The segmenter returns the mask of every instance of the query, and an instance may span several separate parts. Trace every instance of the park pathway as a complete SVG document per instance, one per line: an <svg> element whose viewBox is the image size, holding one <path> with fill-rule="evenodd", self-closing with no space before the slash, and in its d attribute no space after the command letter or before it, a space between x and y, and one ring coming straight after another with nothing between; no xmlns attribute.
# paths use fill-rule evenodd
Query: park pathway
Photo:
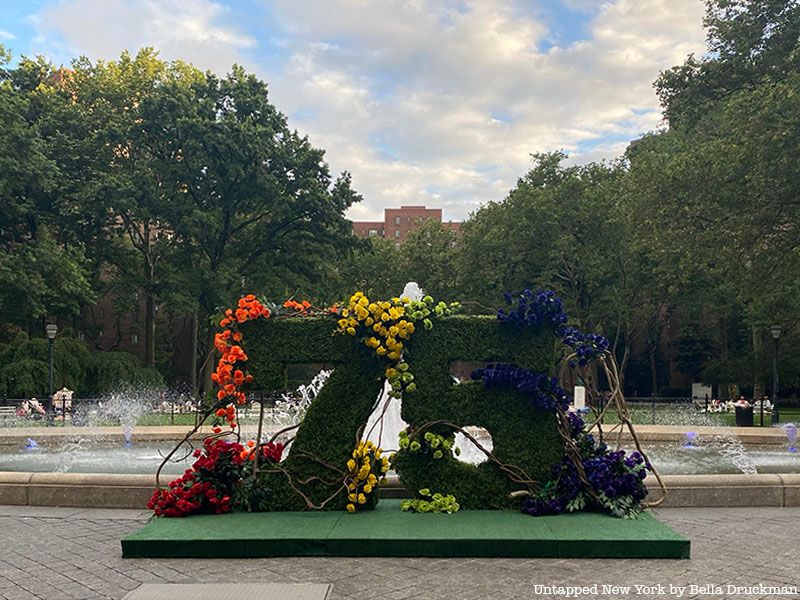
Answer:
<svg viewBox="0 0 800 600"><path fill-rule="evenodd" d="M6 600L119 599L142 583L234 582L333 583L333 600L470 599L512 600L559 597L551 594L537 594L535 586L599 585L632 586L630 591L579 597L584 598L678 598L668 592L670 586L687 586L682 598L709 600L720 598L800 598L800 593L781 596L767 595L714 594L713 586L774 586L794 586L800 589L799 549L800 545L800 508L699 508L658 510L657 516L693 541L692 560L442 559L336 558L218 559L121 559L119 539L143 525L150 514L136 510L125 510L0 506L0 598ZM635 585L653 586L636 595ZM706 587L692 595L690 585ZM659 583L666 592L658 594Z"/></svg>

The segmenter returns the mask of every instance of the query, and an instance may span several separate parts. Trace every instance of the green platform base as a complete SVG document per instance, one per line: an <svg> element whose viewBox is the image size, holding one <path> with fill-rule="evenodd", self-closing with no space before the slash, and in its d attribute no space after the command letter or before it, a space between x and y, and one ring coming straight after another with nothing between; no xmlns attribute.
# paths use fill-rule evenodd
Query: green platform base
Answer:
<svg viewBox="0 0 800 600"><path fill-rule="evenodd" d="M462 511L455 514L415 514L400 512L398 500L382 500L376 510L364 513L318 512L236 513L218 516L197 516L179 519L154 519L142 529L122 540L122 557L242 558L247 557L308 556L419 557L544 557L601 558L690 558L690 542L647 513L634 520L623 520L600 514L587 513L534 517L511 511Z"/></svg>

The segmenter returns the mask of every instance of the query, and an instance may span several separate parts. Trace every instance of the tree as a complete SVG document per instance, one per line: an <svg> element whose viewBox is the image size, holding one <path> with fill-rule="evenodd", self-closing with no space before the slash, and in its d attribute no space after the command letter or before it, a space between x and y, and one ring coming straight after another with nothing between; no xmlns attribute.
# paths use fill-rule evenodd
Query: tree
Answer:
<svg viewBox="0 0 800 600"><path fill-rule="evenodd" d="M312 146L307 138L289 129L285 117L269 101L266 84L236 65L228 76L221 79L209 73L185 87L180 80L169 82L159 88L158 93L142 101L145 128L158 128L158 136L168 140L172 154L161 164L159 172L169 174L161 186L173 192L170 220L174 225L174 239L186 245L194 271L200 323L210 323L209 319L246 289L277 295L301 284L307 293L320 285L324 264L333 261L355 243L350 222L344 218L344 211L361 198L351 189L349 173L333 179L324 160L324 152ZM213 330L208 326L198 333L205 338L206 351L213 351ZM210 375L211 361L206 361L206 377Z"/></svg>
<svg viewBox="0 0 800 600"><path fill-rule="evenodd" d="M717 103L738 91L748 90L765 83L778 83L797 72L800 61L800 3L783 0L706 0L706 15L704 22L707 32L708 54L700 60L691 55L683 64L662 72L655 84L666 116L671 127L693 127L700 117L715 110Z"/></svg>
<svg viewBox="0 0 800 600"><path fill-rule="evenodd" d="M61 143L64 132L69 132L75 123L75 114L66 103L57 86L57 72L41 59L23 59L13 71L5 67L10 56L0 47L0 283L0 301L7 324L13 324L31 332L34 327L40 332L46 317L77 317L84 306L95 299L90 265L86 258L84 240L91 242L92 238L81 238L73 205L66 201L65 191L72 190L80 174L69 168L74 162L73 148Z"/></svg>
<svg viewBox="0 0 800 600"><path fill-rule="evenodd" d="M83 112L91 116L94 134L92 138L96 173L85 190L89 203L102 205L113 218L108 228L117 234L116 252L109 257L124 278L137 280L145 301L145 364L150 367L155 366L156 309L161 288L160 268L177 239L174 232L176 195L180 192L169 178L170 163L179 159L179 150L173 139L166 134L165 115L152 111L150 99L166 86L188 89L189 85L204 78L201 72L180 61L170 63L160 60L153 49L143 49L134 58L125 51L117 61L91 63L86 57L76 60L67 83L69 92ZM140 261L139 268L131 272L128 252L136 252Z"/></svg>
<svg viewBox="0 0 800 600"><path fill-rule="evenodd" d="M663 299L652 275L652 260L633 234L635 228L624 193L625 168L620 163L565 166L563 152L533 156L534 166L502 202L492 202L478 210L462 225L463 249L458 259L462 282L468 297L489 307L496 306L502 292L536 286L555 289L564 299L576 325L608 335L619 358L624 374L634 342L647 330L649 323L663 321Z"/></svg>
<svg viewBox="0 0 800 600"><path fill-rule="evenodd" d="M456 262L459 241L457 233L447 228L440 222L428 219L417 228L409 233L408 237L399 250L401 271L409 281L416 281L424 291L438 300L455 301L461 297ZM402 289L402 284L392 295L398 294Z"/></svg>

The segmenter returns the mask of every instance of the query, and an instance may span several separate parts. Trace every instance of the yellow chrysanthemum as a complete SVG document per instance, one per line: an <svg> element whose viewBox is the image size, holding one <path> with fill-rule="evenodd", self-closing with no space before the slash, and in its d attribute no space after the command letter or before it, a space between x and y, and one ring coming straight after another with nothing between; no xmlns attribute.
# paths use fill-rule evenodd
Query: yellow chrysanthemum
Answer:
<svg viewBox="0 0 800 600"><path fill-rule="evenodd" d="M356 508L354 504L350 503L349 502L346 506L346 510L351 513L352 513L356 512Z"/></svg>
<svg viewBox="0 0 800 600"><path fill-rule="evenodd" d="M366 502L366 496L363 494L359 494L358 497L358 504L365 504Z"/></svg>

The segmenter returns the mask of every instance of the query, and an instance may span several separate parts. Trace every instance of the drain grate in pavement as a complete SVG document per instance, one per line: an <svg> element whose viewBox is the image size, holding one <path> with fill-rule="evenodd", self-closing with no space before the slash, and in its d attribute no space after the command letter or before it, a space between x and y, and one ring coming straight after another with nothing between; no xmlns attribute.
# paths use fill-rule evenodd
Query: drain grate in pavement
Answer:
<svg viewBox="0 0 800 600"><path fill-rule="evenodd" d="M328 600L332 586L328 584L289 584L267 583L238 583L234 584L143 584L125 596L123 600L173 600L177 598L184 600Z"/></svg>

